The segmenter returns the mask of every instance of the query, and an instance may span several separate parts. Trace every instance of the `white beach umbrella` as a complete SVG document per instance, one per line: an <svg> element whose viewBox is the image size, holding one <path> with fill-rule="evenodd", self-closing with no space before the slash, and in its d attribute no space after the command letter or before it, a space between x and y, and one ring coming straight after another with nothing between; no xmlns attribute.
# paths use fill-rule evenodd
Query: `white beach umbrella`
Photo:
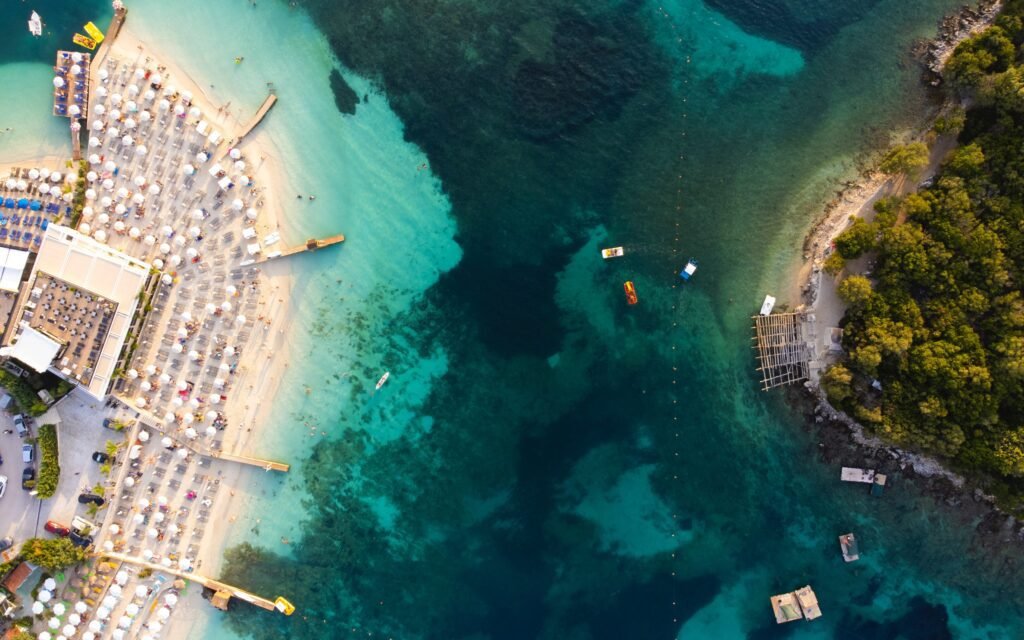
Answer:
<svg viewBox="0 0 1024 640"><path fill-rule="evenodd" d="M160 85L163 79L160 73L154 73L150 76L149 80L152 85Z"/></svg>
<svg viewBox="0 0 1024 640"><path fill-rule="evenodd" d="M178 602L178 596L173 593L169 593L164 596L164 601L167 606L172 607Z"/></svg>
<svg viewBox="0 0 1024 640"><path fill-rule="evenodd" d="M54 630L58 629L61 625L61 620L56 617L52 617L48 622L49 628Z"/></svg>
<svg viewBox="0 0 1024 640"><path fill-rule="evenodd" d="M157 195L161 192L161 188L158 184L154 183L148 186L148 193L151 195Z"/></svg>
<svg viewBox="0 0 1024 640"><path fill-rule="evenodd" d="M193 95L191 91L187 90L183 90L181 94L183 101L187 102L191 102L193 99Z"/></svg>
<svg viewBox="0 0 1024 640"><path fill-rule="evenodd" d="M86 190L85 195L87 200L91 201L95 200L98 194L94 189L90 188ZM93 210L89 207L90 211Z"/></svg>
<svg viewBox="0 0 1024 640"><path fill-rule="evenodd" d="M129 192L126 187L120 187L117 192L118 198L122 200L128 198Z"/></svg>
<svg viewBox="0 0 1024 640"><path fill-rule="evenodd" d="M81 75L81 74L83 70L81 65L77 64L73 64L70 69L70 70L73 75Z"/></svg>
<svg viewBox="0 0 1024 640"><path fill-rule="evenodd" d="M127 606L125 611L127 615L132 617L136 616L139 612L140 608L137 604L133 603L129 603Z"/></svg>
<svg viewBox="0 0 1024 640"><path fill-rule="evenodd" d="M174 267L179 266L182 260L180 255L175 254L169 257L168 262Z"/></svg>
<svg viewBox="0 0 1024 640"><path fill-rule="evenodd" d="M44 589L51 591L54 591L56 588L56 581L52 578L47 578L44 582ZM56 610L56 606L54 607L56 615L61 615L64 611L58 612Z"/></svg>
<svg viewBox="0 0 1024 640"><path fill-rule="evenodd" d="M194 238L198 238L201 234L201 229L197 226L192 226L189 230L189 235Z"/></svg>
<svg viewBox="0 0 1024 640"><path fill-rule="evenodd" d="M81 114L81 108L77 105L72 105L68 107L68 113L72 116L77 116Z"/></svg>
<svg viewBox="0 0 1024 640"><path fill-rule="evenodd" d="M93 236L95 240L102 243L106 241L107 236L106 232L101 229L96 231Z"/></svg>
<svg viewBox="0 0 1024 640"><path fill-rule="evenodd" d="M108 196L105 196L100 199L100 203L101 207L105 208L109 208L113 204L113 200Z"/></svg>
<svg viewBox="0 0 1024 640"><path fill-rule="evenodd" d="M193 320L192 314L188 311L181 312L181 319L186 322L189 322ZM179 388L183 390L188 387L181 387L180 385L185 384L184 382L178 384Z"/></svg>
<svg viewBox="0 0 1024 640"><path fill-rule="evenodd" d="M187 241L184 236L179 235L174 237L172 241L175 246L180 247L184 246Z"/></svg>
<svg viewBox="0 0 1024 640"><path fill-rule="evenodd" d="M111 535L118 535L121 531L120 526L116 524L111 524L108 529ZM79 613L84 613L84 611L79 611ZM76 612L77 610L77 604L76 606Z"/></svg>
<svg viewBox="0 0 1024 640"><path fill-rule="evenodd" d="M244 207L244 202L240 199L234 199L232 203L232 209L236 211L241 211Z"/></svg>
<svg viewBox="0 0 1024 640"><path fill-rule="evenodd" d="M232 160L238 160L242 157L241 151L236 147L234 147L229 150L229 155Z"/></svg>
<svg viewBox="0 0 1024 640"><path fill-rule="evenodd" d="M219 378L215 378L214 383L213 383L215 387L222 388L225 386L225 380L222 378L217 377Z"/></svg>
<svg viewBox="0 0 1024 640"><path fill-rule="evenodd" d="M215 313L217 309L217 306L212 303L207 303L205 306L205 311L208 313Z"/></svg>
<svg viewBox="0 0 1024 640"><path fill-rule="evenodd" d="M129 229L129 237L133 239L138 239L141 234L141 230L137 227L134 226Z"/></svg>
<svg viewBox="0 0 1024 640"><path fill-rule="evenodd" d="M127 629L131 624L133 619L126 615L122 615L118 621L118 627Z"/></svg>
<svg viewBox="0 0 1024 640"><path fill-rule="evenodd" d="M117 93L113 93L109 95L111 104L116 106L121 104L123 100L121 94Z"/></svg>
<svg viewBox="0 0 1024 640"><path fill-rule="evenodd" d="M185 107L181 104L177 104L174 108L174 113L178 116L182 116L185 112Z"/></svg>
<svg viewBox="0 0 1024 640"><path fill-rule="evenodd" d="M37 635L38 640L51 640L52 636L51 635L48 631L42 631Z"/></svg>
<svg viewBox="0 0 1024 640"><path fill-rule="evenodd" d="M130 113L138 113L138 104L132 100L128 100L125 105L126 111Z"/></svg>
<svg viewBox="0 0 1024 640"><path fill-rule="evenodd" d="M104 620L110 617L111 612L109 608L101 606L96 610L96 615L100 620Z"/></svg>
<svg viewBox="0 0 1024 640"><path fill-rule="evenodd" d="M141 391L147 392L151 391L152 387L152 382L151 384L148 380L144 380L139 387L143 390Z"/></svg>
<svg viewBox="0 0 1024 640"><path fill-rule="evenodd" d="M114 161L108 160L104 165L104 169L109 172L113 172L117 169L117 165Z"/></svg>
<svg viewBox="0 0 1024 640"><path fill-rule="evenodd" d="M130 368L127 372L127 376L131 379L135 379L139 377L138 371L134 368Z"/></svg>
<svg viewBox="0 0 1024 640"><path fill-rule="evenodd" d="M98 119L94 119L90 125L90 128L95 131L99 131L103 129L105 125L102 121Z"/></svg>
<svg viewBox="0 0 1024 640"><path fill-rule="evenodd" d="M160 563L162 566L169 567L172 565L172 561L168 557L164 557L161 561ZM158 624L154 622L149 625L152 630L152 625L156 624Z"/></svg>
<svg viewBox="0 0 1024 640"><path fill-rule="evenodd" d="M134 486L135 482L135 480L132 476L129 476L125 477L124 482L126 486L130 487Z"/></svg>
<svg viewBox="0 0 1024 640"><path fill-rule="evenodd" d="M216 435L217 431L216 427L211 426L206 428L205 432L207 436L212 437Z"/></svg>
<svg viewBox="0 0 1024 640"><path fill-rule="evenodd" d="M139 95L140 91L139 86L132 84L127 87L126 92L128 95L134 97Z"/></svg>
<svg viewBox="0 0 1024 640"><path fill-rule="evenodd" d="M67 203L71 203L73 199L73 195L70 191L63 194L60 198L63 202ZM53 189L53 192L56 193L56 189Z"/></svg>
<svg viewBox="0 0 1024 640"><path fill-rule="evenodd" d="M121 628L117 628L112 631L111 636L112 640L125 640L125 631Z"/></svg>
<svg viewBox="0 0 1024 640"><path fill-rule="evenodd" d="M194 174L195 172L195 168L192 164L187 164L183 166L183 171L185 175L189 175L190 176Z"/></svg>
<svg viewBox="0 0 1024 640"><path fill-rule="evenodd" d="M149 245L147 246L152 246L155 244L156 238L152 235L146 235L143 240L144 244Z"/></svg>
<svg viewBox="0 0 1024 640"><path fill-rule="evenodd" d="M154 556L154 552L147 548L142 550L142 555L146 560L150 560ZM145 589L145 585L140 585L144 589Z"/></svg>
<svg viewBox="0 0 1024 640"><path fill-rule="evenodd" d="M101 213L97 218L98 225L99 224L104 225L108 224L109 220L109 215L106 213Z"/></svg>
<svg viewBox="0 0 1024 640"><path fill-rule="evenodd" d="M66 83L65 83L64 79L58 76L57 76L53 78L53 83L54 87L59 88L60 88L64 87Z"/></svg>
<svg viewBox="0 0 1024 640"><path fill-rule="evenodd" d="M180 338L186 338L188 335L188 330L184 327L180 327L177 332L177 336Z"/></svg>
<svg viewBox="0 0 1024 640"><path fill-rule="evenodd" d="M148 594L148 588L143 584L138 584L135 590L135 596L138 598L145 598Z"/></svg>
<svg viewBox="0 0 1024 640"><path fill-rule="evenodd" d="M190 214L192 219L196 221L203 220L205 216L202 210L198 209L194 209Z"/></svg>
<svg viewBox="0 0 1024 640"><path fill-rule="evenodd" d="M197 107L194 106L189 109L189 117L196 119L200 118L201 114L201 110Z"/></svg>
<svg viewBox="0 0 1024 640"><path fill-rule="evenodd" d="M164 416L164 421L167 423L172 423L176 421L175 415L174 414L170 412L166 412Z"/></svg>
<svg viewBox="0 0 1024 640"><path fill-rule="evenodd" d="M47 183L42 183L38 185L38 189L41 193L46 194L50 193L51 189L51 185ZM58 187L52 187L54 196L58 194Z"/></svg>
<svg viewBox="0 0 1024 640"><path fill-rule="evenodd" d="M159 377L159 380L161 384L168 384L171 380L171 378L169 374L165 373L161 373Z"/></svg>
<svg viewBox="0 0 1024 640"><path fill-rule="evenodd" d="M149 111L143 111L139 113L139 118L140 122L145 123L151 121L152 117Z"/></svg>
<svg viewBox="0 0 1024 640"><path fill-rule="evenodd" d="M199 252L195 248L191 247L186 250L186 257L190 259L194 259L199 256Z"/></svg>
<svg viewBox="0 0 1024 640"><path fill-rule="evenodd" d="M165 99L161 99L158 104L158 109L161 111L167 111L170 107L170 102Z"/></svg>
<svg viewBox="0 0 1024 640"><path fill-rule="evenodd" d="M28 187L28 185L27 181L23 180L19 180L16 185L18 190L22 191L26 191Z"/></svg>
<svg viewBox="0 0 1024 640"><path fill-rule="evenodd" d="M98 175L95 171L89 170L86 175L87 181L94 182L98 179ZM98 143L98 139L93 138L89 141L96 140Z"/></svg>
<svg viewBox="0 0 1024 640"><path fill-rule="evenodd" d="M224 349L224 353L229 356L233 356L234 355L236 351L235 347L231 346L226 346Z"/></svg>
<svg viewBox="0 0 1024 640"><path fill-rule="evenodd" d="M135 154L140 157L144 156L148 153L148 149L146 145L139 145L135 150Z"/></svg>
<svg viewBox="0 0 1024 640"><path fill-rule="evenodd" d="M66 624L61 630L64 638L69 637L74 635L77 630L74 625Z"/></svg>
<svg viewBox="0 0 1024 640"><path fill-rule="evenodd" d="M90 155L89 160L90 164L98 164L102 161L99 155L94 153Z"/></svg>
<svg viewBox="0 0 1024 640"><path fill-rule="evenodd" d="M199 163L204 163L209 159L209 155L204 151L202 151L197 154L196 158Z"/></svg>
<svg viewBox="0 0 1024 640"><path fill-rule="evenodd" d="M106 190L112 190L115 184L113 178L106 178L101 182L101 186Z"/></svg>
<svg viewBox="0 0 1024 640"><path fill-rule="evenodd" d="M236 318L236 324L240 325L244 325L247 321L247 317L244 315L239 314Z"/></svg>
<svg viewBox="0 0 1024 640"><path fill-rule="evenodd" d="M141 193L136 193L132 195L131 202L136 205L142 205L145 201L145 196ZM125 212L121 211L119 213L123 214ZM138 147L141 149L143 147Z"/></svg>
<svg viewBox="0 0 1024 640"><path fill-rule="evenodd" d="M75 612L79 614L85 614L88 610L88 606L85 602L79 601L75 603L74 608Z"/></svg>
<svg viewBox="0 0 1024 640"><path fill-rule="evenodd" d="M226 291L229 296L234 296L237 292L237 288L233 285L229 285L226 287Z"/></svg>
<svg viewBox="0 0 1024 640"><path fill-rule="evenodd" d="M145 78L145 71L142 67L138 67L134 70L133 75L136 80Z"/></svg>
<svg viewBox="0 0 1024 640"><path fill-rule="evenodd" d="M161 232L164 236L168 237L172 236L174 232L172 228L168 225L164 225L161 229Z"/></svg>
<svg viewBox="0 0 1024 640"><path fill-rule="evenodd" d="M32 605L31 610L34 615L41 615L45 607L43 603L39 601L35 601Z"/></svg>
<svg viewBox="0 0 1024 640"><path fill-rule="evenodd" d="M169 448L173 446L173 440L169 437L164 436L161 441L161 445L166 448ZM147 502L147 507L148 505L148 500Z"/></svg>
<svg viewBox="0 0 1024 640"><path fill-rule="evenodd" d="M128 582L129 576L126 571L122 570L117 573L115 577L115 581L117 584L122 586ZM149 506L149 501L143 498L143 499L139 501L139 505L144 508Z"/></svg>
<svg viewBox="0 0 1024 640"><path fill-rule="evenodd" d="M213 404L219 404L221 400L220 395L214 394L209 399L212 405Z"/></svg>
<svg viewBox="0 0 1024 640"><path fill-rule="evenodd" d="M109 552L113 551L114 547L114 543L112 541L108 540L103 543L103 549L108 552Z"/></svg>
<svg viewBox="0 0 1024 640"><path fill-rule="evenodd" d="M183 346L179 343L174 343L172 346L172 351L175 353L182 353L183 349ZM180 400L179 398L175 398L175 400ZM176 403L179 407L181 405L177 403Z"/></svg>
<svg viewBox="0 0 1024 640"><path fill-rule="evenodd" d="M88 222L84 222L79 225L78 230L82 233L87 235L91 232L91 227Z"/></svg>
<svg viewBox="0 0 1024 640"><path fill-rule="evenodd" d="M119 127L115 126L111 126L106 130L105 135L109 138L116 138L120 136L120 131ZM111 113L111 118L116 118L120 117L120 112L115 109Z"/></svg>
<svg viewBox="0 0 1024 640"><path fill-rule="evenodd" d="M82 619L79 613L75 612L70 614L68 618L68 622L72 625L77 626L81 623Z"/></svg>
<svg viewBox="0 0 1024 640"><path fill-rule="evenodd" d="M194 361L199 359L200 355L197 351L193 350L191 350L188 355L189 359Z"/></svg>
<svg viewBox="0 0 1024 640"><path fill-rule="evenodd" d="M223 312L229 312L231 311L233 307L230 301L225 300L221 304L220 306Z"/></svg>
<svg viewBox="0 0 1024 640"><path fill-rule="evenodd" d="M88 630L94 633L98 633L101 631L102 627L101 623L97 620L91 620L88 625ZM97 610L97 614L99 613Z"/></svg>
<svg viewBox="0 0 1024 640"><path fill-rule="evenodd" d="M258 215L257 209L251 207L246 210L246 218L250 220L255 220Z"/></svg>
<svg viewBox="0 0 1024 640"><path fill-rule="evenodd" d="M188 385L187 381L183 380L182 380L177 383L177 389L180 391L185 391L188 389Z"/></svg>
<svg viewBox="0 0 1024 640"><path fill-rule="evenodd" d="M37 596L37 600L45 604L49 602L52 598L52 593L47 590L41 590Z"/></svg>
<svg viewBox="0 0 1024 640"><path fill-rule="evenodd" d="M134 138L129 134L125 134L121 139L122 144L126 146L130 146L134 144Z"/></svg>
<svg viewBox="0 0 1024 640"><path fill-rule="evenodd" d="M37 180L40 178L41 174L40 170L36 168L29 169L28 175L29 179L33 180Z"/></svg>
<svg viewBox="0 0 1024 640"><path fill-rule="evenodd" d="M159 248L159 251L164 254L166 254L170 253L171 249L170 245L166 243L162 243Z"/></svg>
<svg viewBox="0 0 1024 640"><path fill-rule="evenodd" d="M118 232L123 232L126 227L124 221L119 220L114 223L114 230ZM125 211L119 211L118 214L123 214ZM123 205L119 205L119 208L123 207Z"/></svg>
<svg viewBox="0 0 1024 640"><path fill-rule="evenodd" d="M187 424L191 424L194 420L193 414L189 413L185 413L182 417L183 423ZM187 454L187 450L181 449L180 448L179 452L183 451L186 453L178 453L179 457L185 457Z"/></svg>
<svg viewBox="0 0 1024 640"><path fill-rule="evenodd" d="M158 512L154 514L154 518L155 522L160 523L164 521L166 516L163 512Z"/></svg>

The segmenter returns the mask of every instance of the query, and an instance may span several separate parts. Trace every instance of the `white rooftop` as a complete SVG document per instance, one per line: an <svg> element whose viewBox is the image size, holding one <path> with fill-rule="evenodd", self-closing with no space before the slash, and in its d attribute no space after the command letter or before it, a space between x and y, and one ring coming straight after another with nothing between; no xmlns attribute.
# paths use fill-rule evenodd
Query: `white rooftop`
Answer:
<svg viewBox="0 0 1024 640"><path fill-rule="evenodd" d="M23 272L29 256L29 252L5 247L0 247L0 289L17 293Z"/></svg>
<svg viewBox="0 0 1024 640"><path fill-rule="evenodd" d="M13 345L6 347L0 348L0 356L6 356L15 358L24 364L38 372L45 372L62 347L62 344L23 323L21 332Z"/></svg>

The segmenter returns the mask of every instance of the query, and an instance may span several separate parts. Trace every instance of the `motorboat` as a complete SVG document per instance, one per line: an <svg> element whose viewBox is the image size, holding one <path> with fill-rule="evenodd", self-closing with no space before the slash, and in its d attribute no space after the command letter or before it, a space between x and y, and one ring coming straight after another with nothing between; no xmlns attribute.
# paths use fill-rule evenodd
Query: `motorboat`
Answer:
<svg viewBox="0 0 1024 640"><path fill-rule="evenodd" d="M38 37L42 35L42 24L41 19L37 12L32 11L31 16L28 22L28 28L32 35Z"/></svg>
<svg viewBox="0 0 1024 640"><path fill-rule="evenodd" d="M385 383L386 383L390 376L390 372L385 372L376 383L375 390L380 390Z"/></svg>
<svg viewBox="0 0 1024 640"><path fill-rule="evenodd" d="M636 292L635 287L632 281L628 281L624 283L624 288L627 304L634 305L638 303L638 298Z"/></svg>
<svg viewBox="0 0 1024 640"><path fill-rule="evenodd" d="M618 247L606 248L601 250L601 254L603 259L608 259L613 258L620 257L624 255L624 248L620 246Z"/></svg>
<svg viewBox="0 0 1024 640"><path fill-rule="evenodd" d="M697 269L698 264L695 258L691 258L683 269L679 274L682 279L688 281Z"/></svg>

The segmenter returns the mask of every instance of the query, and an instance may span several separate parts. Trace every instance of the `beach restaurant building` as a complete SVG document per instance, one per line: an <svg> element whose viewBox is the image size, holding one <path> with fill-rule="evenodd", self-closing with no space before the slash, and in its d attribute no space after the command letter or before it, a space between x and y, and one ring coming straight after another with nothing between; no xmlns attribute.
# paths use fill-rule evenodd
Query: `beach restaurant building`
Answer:
<svg viewBox="0 0 1024 640"><path fill-rule="evenodd" d="M103 399L109 391L122 350L128 338L143 292L150 281L151 269L147 264L64 226L50 225L46 231L30 274L21 289L12 318L16 326L8 327L5 344L0 349L0 355L9 357L40 373L49 370L76 384L98 399Z"/></svg>

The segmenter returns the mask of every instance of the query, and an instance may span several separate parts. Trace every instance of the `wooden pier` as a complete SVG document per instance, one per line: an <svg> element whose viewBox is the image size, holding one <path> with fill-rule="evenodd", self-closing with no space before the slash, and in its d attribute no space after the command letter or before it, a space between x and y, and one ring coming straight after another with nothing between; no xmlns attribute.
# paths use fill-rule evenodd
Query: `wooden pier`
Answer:
<svg viewBox="0 0 1024 640"><path fill-rule="evenodd" d="M164 573L195 582L213 590L221 597L234 597L269 611L277 610L275 602L226 583L194 573L189 573L149 562L135 557L113 552L96 552L95 556L101 558L107 558L141 567L156 572Z"/></svg>
<svg viewBox="0 0 1024 640"><path fill-rule="evenodd" d="M218 150L213 155L212 163L215 164L221 161L229 152L231 148L237 146L251 131L257 127L277 102L277 95L270 92L256 113L242 129L231 139L226 144L222 144Z"/></svg>
<svg viewBox="0 0 1024 640"><path fill-rule="evenodd" d="M236 462L261 468L267 471L272 471L287 472L291 469L289 464L263 459L217 452L208 452L207 456L232 462Z"/></svg>
<svg viewBox="0 0 1024 640"><path fill-rule="evenodd" d="M313 251L344 242L346 237L342 234L319 239L311 238L301 245L296 246L280 251L267 253L257 262L264 262L271 259L282 258L309 251Z"/></svg>
<svg viewBox="0 0 1024 640"><path fill-rule="evenodd" d="M762 373L762 389L766 391L773 388L808 379L810 355L806 339L803 334L803 315L798 313L779 313L777 314L753 316L757 356L759 366L756 370Z"/></svg>

